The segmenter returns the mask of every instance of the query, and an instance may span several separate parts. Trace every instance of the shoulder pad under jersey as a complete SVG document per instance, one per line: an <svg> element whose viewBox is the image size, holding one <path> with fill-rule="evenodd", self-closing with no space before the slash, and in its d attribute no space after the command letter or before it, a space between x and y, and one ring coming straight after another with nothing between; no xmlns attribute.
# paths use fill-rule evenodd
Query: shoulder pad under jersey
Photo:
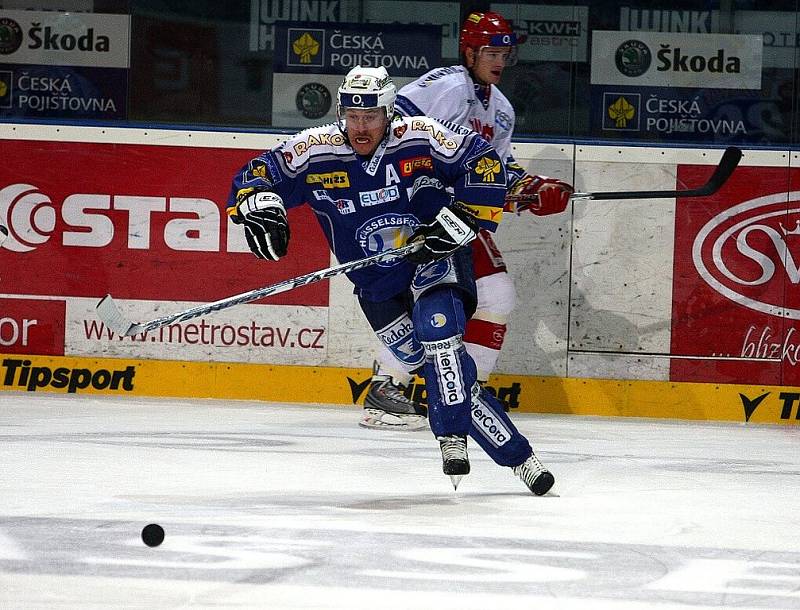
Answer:
<svg viewBox="0 0 800 610"><path fill-rule="evenodd" d="M334 123L327 124L306 129L290 137L280 148L287 165L297 167L301 165L311 157L322 154L336 152L340 154L345 151L352 152L347 142L339 127Z"/></svg>

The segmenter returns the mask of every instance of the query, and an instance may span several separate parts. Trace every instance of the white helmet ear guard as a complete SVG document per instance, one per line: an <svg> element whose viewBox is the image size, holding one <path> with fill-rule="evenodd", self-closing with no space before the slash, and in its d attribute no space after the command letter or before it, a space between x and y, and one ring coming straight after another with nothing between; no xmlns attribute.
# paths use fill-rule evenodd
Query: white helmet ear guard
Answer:
<svg viewBox="0 0 800 610"><path fill-rule="evenodd" d="M384 67L372 68L357 66L348 72L338 90L337 97L337 118L341 127L343 128L343 109L348 108L358 108L362 109L379 108L385 108L387 118L391 119L394 113L394 105L397 93L396 87Z"/></svg>

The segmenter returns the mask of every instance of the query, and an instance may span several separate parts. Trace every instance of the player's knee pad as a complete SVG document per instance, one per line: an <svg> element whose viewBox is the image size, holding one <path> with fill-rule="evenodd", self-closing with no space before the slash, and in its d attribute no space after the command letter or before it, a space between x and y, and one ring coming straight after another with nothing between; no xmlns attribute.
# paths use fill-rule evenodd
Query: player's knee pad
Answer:
<svg viewBox="0 0 800 610"><path fill-rule="evenodd" d="M413 314L414 331L419 342L433 342L458 336L460 341L465 331L466 323L466 316L459 292L449 287L440 287L425 293L414 305Z"/></svg>
<svg viewBox="0 0 800 610"><path fill-rule="evenodd" d="M512 312L516 304L516 291L511 276L505 271L476 279L478 301L477 310L474 317L488 321L504 324Z"/></svg>

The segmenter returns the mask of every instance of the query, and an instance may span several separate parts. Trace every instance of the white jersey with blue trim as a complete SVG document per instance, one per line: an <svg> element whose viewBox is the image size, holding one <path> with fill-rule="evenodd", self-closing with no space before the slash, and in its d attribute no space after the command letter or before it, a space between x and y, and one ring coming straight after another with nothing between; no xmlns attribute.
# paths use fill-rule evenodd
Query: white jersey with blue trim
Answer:
<svg viewBox="0 0 800 610"><path fill-rule="evenodd" d="M280 195L287 209L306 204L312 208L332 250L340 262L348 262L402 245L421 223L429 222L443 206L450 205L453 198L473 215L482 228L494 231L502 216L507 180L506 170L494 148L470 130L456 125L443 123L429 117L406 117L393 120L387 135L370 158L357 155L337 125L330 124L305 130L291 137L281 145L254 158L235 175L228 203L229 213L236 221L236 205L256 191L270 191ZM413 265L403 260L377 264L348 274L362 296L380 302L408 288L413 272Z"/></svg>
<svg viewBox="0 0 800 610"><path fill-rule="evenodd" d="M511 103L495 85L490 85L488 100L481 101L475 91L476 85L465 66L456 65L431 70L416 80L403 86L398 93L395 106L397 111L403 116L415 116L424 115L451 122L470 128L484 137L490 142L504 161L508 162L510 155L512 138L515 122L515 114Z"/></svg>

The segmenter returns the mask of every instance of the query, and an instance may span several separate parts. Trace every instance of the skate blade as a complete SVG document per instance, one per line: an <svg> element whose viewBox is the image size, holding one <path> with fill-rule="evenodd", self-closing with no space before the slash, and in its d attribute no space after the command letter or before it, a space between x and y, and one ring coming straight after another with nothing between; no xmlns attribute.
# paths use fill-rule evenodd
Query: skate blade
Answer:
<svg viewBox="0 0 800 610"><path fill-rule="evenodd" d="M357 423L361 427L372 429L397 430L415 431L429 428L427 418L418 415L404 414L397 415L371 409L366 409L362 419Z"/></svg>
<svg viewBox="0 0 800 610"><path fill-rule="evenodd" d="M447 475L449 476L454 488L454 490L457 490L458 486L464 475Z"/></svg>

